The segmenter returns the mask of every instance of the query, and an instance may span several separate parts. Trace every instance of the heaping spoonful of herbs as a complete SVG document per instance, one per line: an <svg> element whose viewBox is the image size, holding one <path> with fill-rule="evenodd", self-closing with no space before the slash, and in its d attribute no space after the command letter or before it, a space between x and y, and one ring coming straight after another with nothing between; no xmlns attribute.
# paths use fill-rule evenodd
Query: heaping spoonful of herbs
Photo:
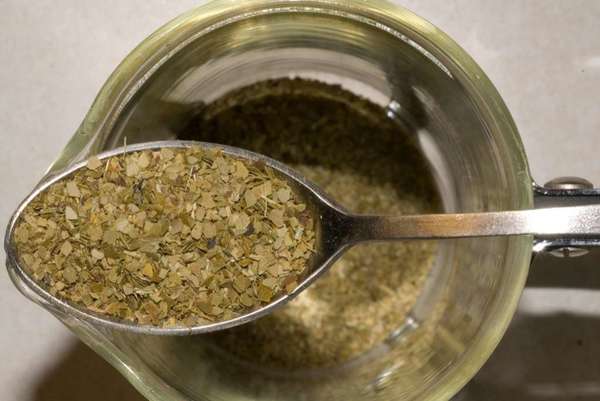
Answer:
<svg viewBox="0 0 600 401"><path fill-rule="evenodd" d="M79 318L114 328L161 335L187 335L221 330L248 322L267 314L297 295L327 270L346 249L359 242L517 235L560 236L587 236L600 234L600 205L497 212L403 216L372 216L352 215L344 211L315 186L284 165L267 157L238 148L199 142L165 141L140 144L103 153L56 175L35 190L20 206L8 226L5 244L8 258L18 267L17 271L43 299L50 300L65 312Z"/></svg>

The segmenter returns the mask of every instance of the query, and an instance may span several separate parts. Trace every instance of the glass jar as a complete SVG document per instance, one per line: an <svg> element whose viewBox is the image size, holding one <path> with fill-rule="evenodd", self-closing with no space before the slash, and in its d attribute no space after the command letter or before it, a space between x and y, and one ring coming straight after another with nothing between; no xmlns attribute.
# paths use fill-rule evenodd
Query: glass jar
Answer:
<svg viewBox="0 0 600 401"><path fill-rule="evenodd" d="M485 74L457 44L429 23L406 10L381 1L320 0L306 1L247 0L213 2L187 13L154 33L129 55L108 80L82 124L46 176L95 153L129 143L174 138L174 126L200 102L209 103L229 91L265 79L294 76L313 78L343 85L383 106L415 135L434 172L446 211L467 212L533 208L532 184L523 147L508 110ZM32 289L24 273L9 266L10 276L23 293L51 311L92 348L105 358L149 400L290 400L448 400L478 371L497 345L514 312L526 278L532 253L533 237L516 237L447 241L441 242L432 275L411 314L381 346L359 359L336 368L300 372L270 371L251 364L239 363L206 342L201 336L164 337L116 331L76 317Z"/></svg>

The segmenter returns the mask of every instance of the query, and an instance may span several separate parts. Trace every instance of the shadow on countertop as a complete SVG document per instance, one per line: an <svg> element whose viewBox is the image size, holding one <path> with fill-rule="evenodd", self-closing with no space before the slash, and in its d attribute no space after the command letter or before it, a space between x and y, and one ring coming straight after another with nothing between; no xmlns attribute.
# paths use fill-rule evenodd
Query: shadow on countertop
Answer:
<svg viewBox="0 0 600 401"><path fill-rule="evenodd" d="M561 313L543 316L518 315L515 319L499 346L484 367L453 401L540 401L544 400L577 401L595 401L600 399L600 342L597 337L600 332L600 319Z"/></svg>
<svg viewBox="0 0 600 401"><path fill-rule="evenodd" d="M527 282L527 288L562 288L600 290L600 247L590 249L589 254L584 257L567 259L554 257L548 254L540 254L535 257Z"/></svg>
<svg viewBox="0 0 600 401"><path fill-rule="evenodd" d="M600 331L600 317L562 313L542 315L532 315L518 312L501 343L484 367L453 401L539 401L546 400L569 401L600 401L600 342L598 338ZM600 295L600 249L593 249L587 257L575 259L561 259L545 254L536 256L528 278L527 288L585 289L595 291Z"/></svg>
<svg viewBox="0 0 600 401"><path fill-rule="evenodd" d="M48 369L40 380L29 401L144 401L145 399L116 370L84 344L77 340L73 345L54 366Z"/></svg>

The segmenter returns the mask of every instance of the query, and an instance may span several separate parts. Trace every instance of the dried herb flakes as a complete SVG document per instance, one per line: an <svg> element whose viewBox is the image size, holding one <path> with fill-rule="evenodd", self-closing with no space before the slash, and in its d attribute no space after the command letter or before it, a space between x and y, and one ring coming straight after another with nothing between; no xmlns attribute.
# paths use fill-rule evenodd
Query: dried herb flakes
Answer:
<svg viewBox="0 0 600 401"><path fill-rule="evenodd" d="M292 291L312 254L314 245L313 222L302 202L285 182L268 167L235 159L219 151L193 147L134 152L102 160L92 156L85 168L54 184L33 200L23 213L15 232L15 240L22 264L31 276L53 295L100 314L145 325L165 327L186 327L227 320L270 302L280 294Z"/></svg>

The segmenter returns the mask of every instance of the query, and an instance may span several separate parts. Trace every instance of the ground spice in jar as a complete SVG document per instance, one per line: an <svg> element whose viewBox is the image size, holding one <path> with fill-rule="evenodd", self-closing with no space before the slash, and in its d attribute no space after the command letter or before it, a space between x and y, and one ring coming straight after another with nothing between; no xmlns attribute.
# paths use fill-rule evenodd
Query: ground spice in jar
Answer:
<svg viewBox="0 0 600 401"><path fill-rule="evenodd" d="M235 159L219 149L187 148L167 148L127 153L102 160L91 158L85 167L50 186L33 200L23 212L14 236L20 260L27 272L51 294L90 311L139 324L163 327L187 327L228 320L269 303L279 295L294 290L314 250L313 220L301 199L272 169L264 165Z"/></svg>
<svg viewBox="0 0 600 401"><path fill-rule="evenodd" d="M342 205L352 212L396 215L439 211L439 198L428 166L413 138L398 122L388 117L385 109L340 87L302 79L279 79L259 83L234 91L201 108L178 137L232 145L261 153L286 163L317 184ZM325 276L321 278L289 304L272 314L249 324L211 335L209 340L229 354L248 363L263 367L302 369L337 365L360 355L382 343L390 334L400 327L421 292L436 253L436 243L423 241L370 244L357 246L342 256Z"/></svg>

